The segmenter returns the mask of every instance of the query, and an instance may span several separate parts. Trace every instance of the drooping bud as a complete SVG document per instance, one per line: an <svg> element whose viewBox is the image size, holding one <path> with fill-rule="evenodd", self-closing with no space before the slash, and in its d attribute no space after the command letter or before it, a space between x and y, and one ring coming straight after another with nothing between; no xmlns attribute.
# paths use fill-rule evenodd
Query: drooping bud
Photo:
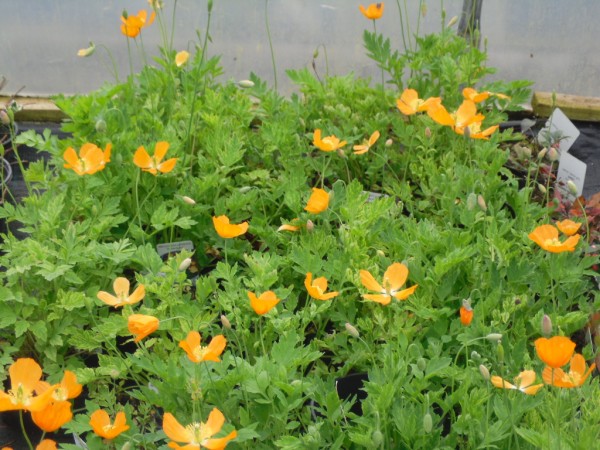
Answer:
<svg viewBox="0 0 600 450"><path fill-rule="evenodd" d="M223 327L228 330L231 330L232 328L231 324L227 317L225 315L221 315L220 317L220 321L221 321Z"/></svg>
<svg viewBox="0 0 600 450"><path fill-rule="evenodd" d="M106 120L100 119L98 120L97 120L95 124L95 128L98 133L102 133L106 132L107 128Z"/></svg>
<svg viewBox="0 0 600 450"><path fill-rule="evenodd" d="M393 142L394 141L390 138L388 139L387 139L385 143L385 147L389 148L390 147L392 146Z"/></svg>
<svg viewBox="0 0 600 450"><path fill-rule="evenodd" d="M551 336L552 332L552 322L550 317L546 314L544 314L542 318L541 325L542 336L548 337Z"/></svg>
<svg viewBox="0 0 600 450"><path fill-rule="evenodd" d="M431 138L432 134L431 129L428 127L426 127L424 133L426 138L429 139Z"/></svg>
<svg viewBox="0 0 600 450"><path fill-rule="evenodd" d="M538 159L542 160L547 153L549 148L545 147L543 149L539 151L538 155Z"/></svg>
<svg viewBox="0 0 600 450"><path fill-rule="evenodd" d="M500 342L503 336L502 334L498 333L491 333L487 335L484 338L491 342Z"/></svg>
<svg viewBox="0 0 600 450"><path fill-rule="evenodd" d="M456 24L458 21L458 16L453 16L448 23L447 26L449 28Z"/></svg>
<svg viewBox="0 0 600 450"><path fill-rule="evenodd" d="M479 367L479 370L482 376L486 381L490 380L490 375L489 371L486 366L485 367L482 363Z"/></svg>
<svg viewBox="0 0 600 450"><path fill-rule="evenodd" d="M471 352L471 359L477 361L481 359L481 355L476 351L475 350Z"/></svg>
<svg viewBox="0 0 600 450"><path fill-rule="evenodd" d="M312 220L308 219L306 223L306 228L308 232L312 232L314 229L314 222L313 224Z"/></svg>
<svg viewBox="0 0 600 450"><path fill-rule="evenodd" d="M0 109L0 122L5 125L11 124L10 123L11 121L9 116L6 110L4 109Z"/></svg>
<svg viewBox="0 0 600 450"><path fill-rule="evenodd" d="M182 196L181 199L186 203L190 205L194 205L196 204L195 200L190 197L186 196Z"/></svg>
<svg viewBox="0 0 600 450"><path fill-rule="evenodd" d="M469 210L473 210L475 207L477 203L477 195L474 193L470 193L467 198L467 202L466 202L468 211Z"/></svg>
<svg viewBox="0 0 600 450"><path fill-rule="evenodd" d="M478 195L477 198L477 202L479 206L484 212L487 211L487 205L483 196L482 195Z"/></svg>
<svg viewBox="0 0 600 450"><path fill-rule="evenodd" d="M343 149L340 148L336 150L336 151L338 155L339 156L344 159L347 159L347 157Z"/></svg>
<svg viewBox="0 0 600 450"><path fill-rule="evenodd" d="M417 366L421 371L425 371L427 366L427 362L424 357L420 357L417 361Z"/></svg>
<svg viewBox="0 0 600 450"><path fill-rule="evenodd" d="M242 88L251 88L255 86L255 84L253 81L249 80L242 80L238 81L238 86L240 86Z"/></svg>
<svg viewBox="0 0 600 450"><path fill-rule="evenodd" d="M187 270L190 266L192 262L192 259L188 257L189 258L185 258L180 264L178 268L178 271L182 272Z"/></svg>
<svg viewBox="0 0 600 450"><path fill-rule="evenodd" d="M538 188L542 194L546 194L547 190L545 186L539 183L537 184Z"/></svg>
<svg viewBox="0 0 600 450"><path fill-rule="evenodd" d="M379 430L375 430L372 434L371 439L373 444L375 448L380 448L381 446L384 442L384 438L383 433Z"/></svg>
<svg viewBox="0 0 600 450"><path fill-rule="evenodd" d="M567 183L567 187L570 193L575 196L578 194L578 189L576 185L572 180L568 180Z"/></svg>
<svg viewBox="0 0 600 450"><path fill-rule="evenodd" d="M360 335L358 331L354 326L347 322L345 324L345 328L348 333L355 338L359 339Z"/></svg>
<svg viewBox="0 0 600 450"><path fill-rule="evenodd" d="M82 57L87 57L93 54L95 50L95 46L93 42L89 42L89 47L85 48L79 49L77 53L77 56Z"/></svg>
<svg viewBox="0 0 600 450"><path fill-rule="evenodd" d="M498 361L501 365L502 364L504 363L504 358L505 354L503 346L499 340L497 347L497 351Z"/></svg>
<svg viewBox="0 0 600 450"><path fill-rule="evenodd" d="M424 432L428 434L432 431L433 426L433 422L431 414L428 412L424 415L423 420L423 428Z"/></svg>
<svg viewBox="0 0 600 450"><path fill-rule="evenodd" d="M552 162L554 162L558 160L560 156L556 148L552 147L550 147L547 153L547 155L548 159Z"/></svg>

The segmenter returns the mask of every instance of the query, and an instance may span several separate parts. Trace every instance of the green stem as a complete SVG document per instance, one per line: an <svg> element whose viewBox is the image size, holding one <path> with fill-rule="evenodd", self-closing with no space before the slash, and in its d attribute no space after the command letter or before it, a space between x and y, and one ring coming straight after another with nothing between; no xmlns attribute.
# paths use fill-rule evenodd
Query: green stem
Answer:
<svg viewBox="0 0 600 450"><path fill-rule="evenodd" d="M19 419L22 433L27 443L30 450L33 450L34 448L28 435L25 428L23 417L23 410L19 410Z"/></svg>
<svg viewBox="0 0 600 450"><path fill-rule="evenodd" d="M271 56L273 70L274 82L274 88L276 92L278 89L278 85L276 65L275 59L274 48L273 48L271 35L268 17L268 0L265 0L265 25L269 44Z"/></svg>

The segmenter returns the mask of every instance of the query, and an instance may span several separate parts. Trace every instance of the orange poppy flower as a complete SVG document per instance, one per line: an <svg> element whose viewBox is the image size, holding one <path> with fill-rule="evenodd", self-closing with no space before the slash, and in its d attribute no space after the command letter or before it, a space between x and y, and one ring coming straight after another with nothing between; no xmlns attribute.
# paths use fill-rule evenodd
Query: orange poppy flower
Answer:
<svg viewBox="0 0 600 450"><path fill-rule="evenodd" d="M249 226L248 222L243 222L239 224L231 224L229 219L226 215L222 215L217 217L213 216L212 218L214 227L218 235L223 238L234 238L239 236L247 232Z"/></svg>
<svg viewBox="0 0 600 450"><path fill-rule="evenodd" d="M544 363L552 368L559 368L567 364L571 360L576 344L568 338L563 336L555 336L551 338L539 338L534 342L536 350L539 357Z"/></svg>
<svg viewBox="0 0 600 450"><path fill-rule="evenodd" d="M250 302L252 308L257 314L262 315L268 312L278 304L280 300L273 291L270 290L263 293L258 297L252 292L247 292Z"/></svg>
<svg viewBox="0 0 600 450"><path fill-rule="evenodd" d="M278 232L281 231L289 231L294 232L300 230L303 225L304 224L300 223L298 218L296 218L292 220L290 224L284 224L280 226L277 230Z"/></svg>
<svg viewBox="0 0 600 450"><path fill-rule="evenodd" d="M123 277L117 277L113 284L113 289L116 295L115 296L105 291L98 292L97 296L100 300L109 305L117 308L126 305L132 305L141 301L145 295L145 287L142 283L137 287L131 295L129 294L130 286L129 280Z"/></svg>
<svg viewBox="0 0 600 450"><path fill-rule="evenodd" d="M453 113L449 113L441 103L434 104L429 108L427 110L428 115L436 122L442 125L450 126L454 129L461 129L475 122L480 122L486 117L481 114L477 114L476 104L470 100L464 100L458 109Z"/></svg>
<svg viewBox="0 0 600 450"><path fill-rule="evenodd" d="M52 400L53 389L57 386L53 386L40 395L35 396L34 392L40 381L42 376L42 369L32 358L18 358L9 368L9 374L11 389L6 393L0 390L0 412L13 410L42 411Z"/></svg>
<svg viewBox="0 0 600 450"><path fill-rule="evenodd" d="M425 100L420 99L417 91L413 89L405 89L400 98L396 100L396 105L401 112L406 115L413 115L419 112L428 111L432 107L440 105L441 101L441 97L432 97Z"/></svg>
<svg viewBox="0 0 600 450"><path fill-rule="evenodd" d="M126 423L126 417L124 412L118 412L115 417L114 423L111 423L110 418L107 412L101 409L100 409L91 414L89 424L92 428L95 434L105 439L112 440L122 433L126 431L130 428Z"/></svg>
<svg viewBox="0 0 600 450"><path fill-rule="evenodd" d="M361 145L354 145L353 148L354 154L358 155L363 154L369 151L372 146L376 143L380 136L380 132L376 130L376 131L372 133L367 142Z"/></svg>
<svg viewBox="0 0 600 450"><path fill-rule="evenodd" d="M72 419L71 404L69 401L56 401L49 404L42 411L35 411L31 413L32 420L39 428L46 432L53 432L57 430Z"/></svg>
<svg viewBox="0 0 600 450"><path fill-rule="evenodd" d="M515 384L510 383L498 376L492 376L490 380L493 385L498 388L511 389L518 390L528 395L535 395L545 384L540 384L534 385L536 374L534 370L523 370L515 379Z"/></svg>
<svg viewBox="0 0 600 450"><path fill-rule="evenodd" d="M192 362L197 363L204 361L209 361L220 362L219 356L223 353L226 345L226 338L222 335L215 336L208 345L204 347L200 345L201 341L200 333L196 331L190 331L185 340L180 341L179 346L187 353L188 357Z"/></svg>
<svg viewBox="0 0 600 450"><path fill-rule="evenodd" d="M378 294L363 294L363 298L385 305L390 303L392 297L400 301L406 299L415 292L418 284L403 290L399 290L405 283L408 277L409 272L407 267L401 263L392 263L386 270L383 277L383 286L377 282L369 271L365 270L360 270L360 279L364 287L372 291L378 292Z"/></svg>
<svg viewBox="0 0 600 450"><path fill-rule="evenodd" d="M462 92L464 98L472 101L476 103L482 102L487 99L491 96L495 96L501 99L510 99L510 97L500 93L494 93L489 91L479 92L474 89L470 87L465 87Z"/></svg>
<svg viewBox="0 0 600 450"><path fill-rule="evenodd" d="M481 128L481 122L473 122L465 127L459 128L455 128L455 132L458 134L463 135L467 132L465 131L468 127L468 136L473 139L479 139L488 140L490 135L494 133L499 127L498 125L493 126L489 127L482 131Z"/></svg>
<svg viewBox="0 0 600 450"><path fill-rule="evenodd" d="M305 282L305 286L310 296L315 299L320 300L329 300L339 295L337 291L326 293L328 285L328 280L324 277L320 277L313 280L313 276L310 272L306 274Z"/></svg>
<svg viewBox="0 0 600 450"><path fill-rule="evenodd" d="M165 173L171 172L174 168L178 158L172 158L162 162L163 159L166 154L169 147L169 143L164 141L156 142L154 156L150 157L144 147L140 146L135 152L133 161L136 166L140 167L143 171L147 171L156 176L158 172Z"/></svg>
<svg viewBox="0 0 600 450"><path fill-rule="evenodd" d="M374 20L381 18L384 10L384 2L376 3L371 4L366 8L362 5L359 6L359 9L364 16L369 19Z"/></svg>
<svg viewBox="0 0 600 450"><path fill-rule="evenodd" d="M77 382L76 376L73 372L66 370L60 383L54 386L52 386L48 383L44 381L39 381L35 388L36 394L42 394L48 389L53 388L52 399L55 401L64 401L78 397L82 391L82 385Z"/></svg>
<svg viewBox="0 0 600 450"><path fill-rule="evenodd" d="M329 204L330 196L325 190L318 188L312 188L312 193L304 209L310 213L314 214L318 214L324 211L328 208Z"/></svg>
<svg viewBox="0 0 600 450"><path fill-rule="evenodd" d="M50 439L44 439L36 446L36 450L57 450L57 444L54 440Z"/></svg>
<svg viewBox="0 0 600 450"><path fill-rule="evenodd" d="M473 318L474 313L472 309L467 307L463 305L464 306L461 306L459 311L460 313L460 320L462 325L465 326L469 326Z"/></svg>
<svg viewBox="0 0 600 450"><path fill-rule="evenodd" d="M145 10L141 10L135 15L125 15L121 16L121 31L125 36L133 38L137 37L140 33L142 28L148 26L152 24L155 18L155 11L152 12L149 19L147 19L147 13Z"/></svg>
<svg viewBox="0 0 600 450"><path fill-rule="evenodd" d="M135 336L134 342L138 342L140 341L158 329L159 325L159 320L155 317L147 315L137 314L133 314L128 317L128 328L130 332Z"/></svg>
<svg viewBox="0 0 600 450"><path fill-rule="evenodd" d="M65 160L64 168L71 169L80 176L85 175L91 175L105 168L106 163L110 162L112 144L108 143L104 151L92 143L86 143L80 148L79 157L72 147L67 148L62 158Z"/></svg>
<svg viewBox="0 0 600 450"><path fill-rule="evenodd" d="M321 129L315 129L313 137L313 145L319 149L326 152L330 152L335 151L341 148L346 145L347 141L341 141L334 135L329 136L321 138Z"/></svg>
<svg viewBox="0 0 600 450"><path fill-rule="evenodd" d="M582 385L594 369L596 366L594 362L586 372L586 362L584 358L581 354L575 354L570 361L570 369L568 373L566 373L560 368L553 368L548 366L543 370L542 377L545 383L558 387L565 388L569 388L578 387Z"/></svg>
<svg viewBox="0 0 600 450"><path fill-rule="evenodd" d="M545 250L554 253L561 253L567 251L573 252L581 236L577 234L569 237L562 243L559 239L559 234L557 228L549 224L545 224L537 227L527 236Z"/></svg>
<svg viewBox="0 0 600 450"><path fill-rule="evenodd" d="M568 236L571 236L575 234L580 228L582 224L577 222L575 222L569 219L565 219L565 220L557 222L556 223L557 228L564 234Z"/></svg>
<svg viewBox="0 0 600 450"><path fill-rule="evenodd" d="M187 51L184 50L177 53L175 59L176 66L179 67L183 66L188 60L190 55Z"/></svg>
<svg viewBox="0 0 600 450"><path fill-rule="evenodd" d="M220 450L224 449L229 441L237 437L237 431L233 431L226 436L221 438L213 438L214 435L220 432L225 421L225 417L217 408L213 408L208 417L207 422L194 423L184 426L179 423L171 413L165 413L163 419L163 432L173 441L168 444L169 448L189 450L198 449L202 447L213 450ZM188 445L181 447L176 442L181 442Z"/></svg>

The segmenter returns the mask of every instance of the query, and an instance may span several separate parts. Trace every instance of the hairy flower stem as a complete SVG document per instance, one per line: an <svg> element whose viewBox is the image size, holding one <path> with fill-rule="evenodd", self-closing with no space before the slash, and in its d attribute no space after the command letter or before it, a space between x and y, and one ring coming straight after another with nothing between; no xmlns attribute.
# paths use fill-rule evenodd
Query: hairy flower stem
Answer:
<svg viewBox="0 0 600 450"><path fill-rule="evenodd" d="M23 411L19 409L19 420L21 429L23 436L27 443L30 450L33 450L34 448L28 435L25 428L23 417Z"/></svg>
<svg viewBox="0 0 600 450"><path fill-rule="evenodd" d="M268 0L265 0L265 8L264 12L265 18L265 25L270 49L272 65L273 69L274 85L275 92L278 90L278 85L276 65L275 58L274 50L272 42L268 16Z"/></svg>

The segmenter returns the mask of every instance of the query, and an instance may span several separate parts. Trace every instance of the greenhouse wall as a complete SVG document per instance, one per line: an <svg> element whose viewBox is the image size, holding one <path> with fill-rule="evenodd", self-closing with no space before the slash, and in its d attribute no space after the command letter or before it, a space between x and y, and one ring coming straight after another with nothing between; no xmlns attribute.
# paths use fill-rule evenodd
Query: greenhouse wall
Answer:
<svg viewBox="0 0 600 450"><path fill-rule="evenodd" d="M47 95L57 93L85 93L115 79L113 59L119 79L124 79L130 71L129 54L136 70L142 65L140 47L150 54L156 51L161 42L160 26L144 29L142 38L128 43L119 30L121 13L125 9L132 14L151 7L146 1L35 0L17 1L3 0L0 21L0 73L9 80L2 93L10 94L22 86L27 95ZM288 93L293 89L284 70L311 66L317 49L316 69L320 75L353 73L377 80L379 72L374 62L366 57L362 42L363 30L372 28L358 10L359 1L337 0L215 0L210 25L209 55L220 55L225 79L245 79L253 72L270 83L274 83L273 68L265 18L269 24L280 92ZM600 56L596 50L600 32L590 21L600 15L600 2L583 0L566 2L561 0L501 1L483 1L481 20L481 47L488 49L490 66L498 69L494 79L527 79L535 82L534 89L588 96L598 96L597 75L600 70ZM385 14L377 23L378 31L384 33L398 49L403 49L401 19L405 37L435 32L461 12L462 1L413 1L385 2ZM207 29L207 1L178 0L175 25L174 48L193 50ZM77 57L78 49L87 47L90 40L97 46L95 54L87 58ZM172 21L173 0L164 0L165 20Z"/></svg>

